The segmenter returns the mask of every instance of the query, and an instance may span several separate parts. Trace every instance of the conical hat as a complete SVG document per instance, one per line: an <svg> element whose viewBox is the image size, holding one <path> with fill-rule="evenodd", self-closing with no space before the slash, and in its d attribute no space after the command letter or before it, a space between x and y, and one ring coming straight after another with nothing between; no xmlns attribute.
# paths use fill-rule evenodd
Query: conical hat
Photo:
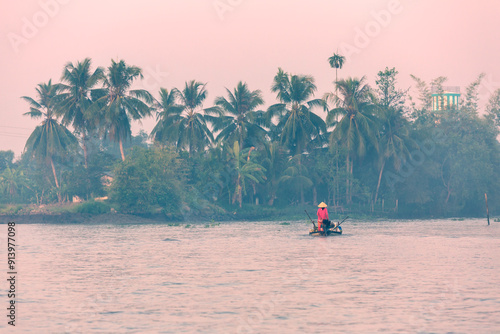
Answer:
<svg viewBox="0 0 500 334"><path fill-rule="evenodd" d="M322 202L317 206L320 208L326 208L327 206L328 205L323 202Z"/></svg>

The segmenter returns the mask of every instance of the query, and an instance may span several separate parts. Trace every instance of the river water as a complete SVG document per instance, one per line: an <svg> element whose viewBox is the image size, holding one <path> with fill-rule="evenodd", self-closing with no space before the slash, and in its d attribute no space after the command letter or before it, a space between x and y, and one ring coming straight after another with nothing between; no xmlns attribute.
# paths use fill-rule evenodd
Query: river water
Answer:
<svg viewBox="0 0 500 334"><path fill-rule="evenodd" d="M303 221L282 225L278 222L250 222L171 226L167 224L98 224L17 224L16 332L35 333L361 333L389 332L434 333L500 333L500 223L466 219L461 221L445 220L405 221L345 221L343 235L325 238L307 236L310 226ZM9 332L6 315L9 300L6 295L7 281L2 279L4 287L0 292L0 307L3 311L0 332ZM6 225L0 225L0 236L4 276L8 279L6 265Z"/></svg>

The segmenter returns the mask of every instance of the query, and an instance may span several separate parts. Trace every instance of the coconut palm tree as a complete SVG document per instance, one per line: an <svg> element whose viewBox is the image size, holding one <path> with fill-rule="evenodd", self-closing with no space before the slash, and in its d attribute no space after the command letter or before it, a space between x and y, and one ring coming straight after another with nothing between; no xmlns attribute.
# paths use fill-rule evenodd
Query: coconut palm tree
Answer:
<svg viewBox="0 0 500 334"><path fill-rule="evenodd" d="M254 110L264 103L260 90L250 91L246 83L240 81L232 92L227 88L228 98L222 97L216 97L215 102L216 108L220 108L221 117L214 117L208 116L212 123L214 132L220 131L215 141L225 141L231 143L238 141L240 145L240 151L246 143L251 146L255 146L257 142L263 139L267 132L256 123L262 112Z"/></svg>
<svg viewBox="0 0 500 334"><path fill-rule="evenodd" d="M246 178L258 184L266 179L265 173L266 169L260 165L251 161L251 152L255 149L252 147L246 150L240 151L240 146L237 140L235 141L231 150L230 148L230 159L234 162L235 176L236 177L235 184L235 189L233 194L232 203L234 204L237 199L240 209L242 206L242 195L246 193Z"/></svg>
<svg viewBox="0 0 500 334"><path fill-rule="evenodd" d="M82 145L84 156L85 168L88 168L87 145L87 136L89 131L93 129L93 125L89 118L88 109L92 103L90 94L93 87L95 87L103 77L103 70L100 66L92 72L91 69L91 58L85 58L84 60L75 64L70 62L65 65L61 79L63 83L61 86L64 91L58 96L61 100L59 107L57 109L57 114L63 117L61 121L63 125L72 125L76 133L82 135Z"/></svg>
<svg viewBox="0 0 500 334"><path fill-rule="evenodd" d="M151 132L151 136L155 142L163 143L176 142L177 125L180 119L179 117L185 107L177 103L177 94L175 90L168 90L164 88L160 88L160 100L156 102L156 109L159 111L157 115L157 123Z"/></svg>
<svg viewBox="0 0 500 334"><path fill-rule="evenodd" d="M56 97L61 91L63 87L57 84L52 84L51 79L49 82L40 84L36 89L38 97L37 100L23 95L22 99L30 104L30 111L24 114L36 119L43 117L41 125L37 126L26 142L25 149L26 153L32 158L37 158L45 162L51 166L56 188L60 188L53 160L56 156L61 157L76 146L78 142L75 136L65 127L58 122L55 115L56 101ZM58 190L59 201L61 200L60 193Z"/></svg>
<svg viewBox="0 0 500 334"><path fill-rule="evenodd" d="M19 191L26 187L27 181L22 170L20 168L16 169L7 167L0 175L0 193L4 194L9 196L11 204L13 201L13 197L17 195Z"/></svg>
<svg viewBox="0 0 500 334"><path fill-rule="evenodd" d="M289 148L293 155L303 153L308 142L317 137L326 130L325 122L318 116L311 111L313 106L325 107L324 101L320 99L311 99L317 89L314 80L311 76L296 75L290 75L280 68L274 79L271 91L277 94L277 98L281 103L275 104L269 107L267 113L268 120L272 120L276 116L278 119L277 129L280 133L281 141L285 146Z"/></svg>
<svg viewBox="0 0 500 334"><path fill-rule="evenodd" d="M301 157L300 155L295 155L297 156L290 157L288 162L288 166L283 172L278 182L287 186L291 189L300 193L300 201L302 205L305 201L304 194L304 189L312 188L313 183L309 176L309 172L304 164L300 163Z"/></svg>
<svg viewBox="0 0 500 334"><path fill-rule="evenodd" d="M95 91L96 100L88 110L94 120L98 120L99 126L105 137L109 136L114 141L118 143L120 148L121 157L124 162L125 156L123 146L123 141L131 137L131 120L139 120L147 116L151 115L152 108L149 106L153 104L154 99L150 93L143 89L132 90L131 87L134 81L143 78L142 71L139 67L127 65L123 60L116 62L113 59L103 78L103 88Z"/></svg>
<svg viewBox="0 0 500 334"><path fill-rule="evenodd" d="M267 180L266 185L268 189L267 192L269 195L268 205L272 206L276 198L276 194L279 186L279 180L282 172L286 163L286 152L282 147L280 141L264 141L264 152L265 156L261 163L266 170L266 178Z"/></svg>
<svg viewBox="0 0 500 334"><path fill-rule="evenodd" d="M392 160L395 169L399 170L409 153L409 146L413 143L409 135L408 122L404 117L401 109L400 109L390 107L382 109L381 120L381 129L380 138L378 142L379 148L379 162L380 168L378 181L374 198L374 203L377 202L380 185L385 165L388 160Z"/></svg>
<svg viewBox="0 0 500 334"><path fill-rule="evenodd" d="M330 137L330 145L331 149L337 145L343 146L346 150L346 168L348 173L352 179L353 171L353 162L356 157L363 157L369 144L377 147L376 132L374 130L375 122L373 117L376 107L374 103L374 96L369 85L365 83L365 76L360 79L352 78L342 79L335 84L341 96L334 96L334 102L336 107L329 111L327 117L327 124L333 124L338 114L343 115L342 119L335 126ZM346 200L349 205L351 203L350 182L348 177L346 180Z"/></svg>
<svg viewBox="0 0 500 334"><path fill-rule="evenodd" d="M204 150L205 147L214 141L213 136L207 125L206 119L203 113L203 103L207 96L207 92L203 83L193 80L185 83L185 87L181 90L175 89L174 90L180 100L181 110L176 109L170 111L171 116L170 123L175 126L176 140L176 145L179 150L187 148L191 157L194 152ZM218 112L212 109L211 112Z"/></svg>
<svg viewBox="0 0 500 334"><path fill-rule="evenodd" d="M338 69L342 69L343 65L345 61L345 57L339 54L335 53L334 52L333 56L329 57L328 60L329 63L332 68L335 68L336 74L336 78L335 82L339 81L338 80L338 76L337 75Z"/></svg>
<svg viewBox="0 0 500 334"><path fill-rule="evenodd" d="M380 167L378 180L374 198L374 205L377 201L380 185L385 166L387 161L392 159L394 167L398 171L405 158L409 153L408 145L413 145L413 141L409 138L409 125L407 120L403 114L403 107L408 90L404 91L396 88L397 76L398 72L395 68L389 69L387 66L384 71L379 71L376 82L378 89L378 101L379 109L378 118L380 122L379 133L379 165Z"/></svg>

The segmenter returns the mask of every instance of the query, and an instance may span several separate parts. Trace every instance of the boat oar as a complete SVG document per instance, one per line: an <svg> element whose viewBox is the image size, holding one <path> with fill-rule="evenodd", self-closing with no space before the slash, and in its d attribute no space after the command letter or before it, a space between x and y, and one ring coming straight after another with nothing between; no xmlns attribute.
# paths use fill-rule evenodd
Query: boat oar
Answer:
<svg viewBox="0 0 500 334"><path fill-rule="evenodd" d="M349 218L349 216L346 216L339 224L338 226L340 226L345 220Z"/></svg>
<svg viewBox="0 0 500 334"><path fill-rule="evenodd" d="M349 216L346 216L335 228L341 225L345 220L349 218Z"/></svg>
<svg viewBox="0 0 500 334"><path fill-rule="evenodd" d="M316 229L316 226L313 221L309 215L306 210L304 210L307 215L308 216L310 220L313 225L314 229Z"/></svg>

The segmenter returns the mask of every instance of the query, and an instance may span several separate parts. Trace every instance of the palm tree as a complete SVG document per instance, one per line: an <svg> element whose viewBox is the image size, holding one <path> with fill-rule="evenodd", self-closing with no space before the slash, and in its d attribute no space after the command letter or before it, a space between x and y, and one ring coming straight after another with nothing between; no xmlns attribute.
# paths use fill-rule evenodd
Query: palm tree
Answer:
<svg viewBox="0 0 500 334"><path fill-rule="evenodd" d="M304 189L307 189L313 186L313 183L309 176L309 172L305 166L305 165L300 163L301 158L300 155L297 155L289 158L289 165L283 172L281 176L277 182L282 183L288 186L292 189L300 192L300 201L302 204L305 202L304 195Z"/></svg>
<svg viewBox="0 0 500 334"><path fill-rule="evenodd" d="M61 91L63 87L57 84L53 85L50 79L47 84L39 84L36 89L38 97L37 100L23 95L22 99L30 104L30 111L24 114L36 119L42 117L44 118L41 125L37 126L26 142L25 150L30 157L34 157L47 162L51 166L56 188L60 188L53 160L54 157L63 155L79 143L75 136L65 127L59 123L55 117L56 97ZM58 193L59 200L61 200L59 191Z"/></svg>
<svg viewBox="0 0 500 334"><path fill-rule="evenodd" d="M306 147L310 142L321 138L322 133L326 132L326 126L324 121L317 115L311 111L312 107L317 106L327 109L323 99L315 99L309 100L317 89L311 76L295 75L290 75L279 68L273 82L271 91L277 93L277 97L281 103L270 106L267 112L269 121L275 116L278 116L278 120L277 129L280 134L281 142L289 149L292 156L297 156L298 170L302 171L300 155L305 151ZM309 184L299 181L301 197L301 203L304 203L304 187Z"/></svg>
<svg viewBox="0 0 500 334"><path fill-rule="evenodd" d="M338 80L337 73L338 69L342 69L343 65L345 61L345 57L339 54L335 53L330 57L328 59L330 66L336 70L336 77L335 84Z"/></svg>
<svg viewBox="0 0 500 334"><path fill-rule="evenodd" d="M331 68L335 68L336 77L334 83L335 87L335 97L337 96L338 90L337 86L338 78L338 69L342 69L346 58L338 53L334 53L333 56L329 57L328 61ZM339 168L338 161L339 151L337 146L335 155L336 159L336 175L339 175ZM335 180L335 186L334 190L335 196L334 194L335 202L337 199L337 195L339 192L339 185L338 180ZM329 99L334 95L326 93L324 99L326 104ZM338 121L338 118L335 118L335 122L330 122L329 126L335 126Z"/></svg>
<svg viewBox="0 0 500 334"><path fill-rule="evenodd" d="M207 92L203 83L193 80L185 83L185 86L182 90L174 89L180 100L180 104L183 110L171 110L171 123L175 125L177 137L176 144L178 149L188 148L190 158L195 151L201 151L213 141L213 136L207 125L206 119L203 113L202 105L207 96ZM211 111L214 112L213 108Z"/></svg>
<svg viewBox="0 0 500 334"><path fill-rule="evenodd" d="M410 145L411 141L409 136L408 123L404 117L401 109L397 109L392 107L389 107L382 109L382 122L381 126L382 132L380 135L379 146L379 153L380 167L379 176L374 199L374 203L377 202L380 185L385 165L387 160L392 159L395 170L399 170L409 152L408 146Z"/></svg>
<svg viewBox="0 0 500 334"><path fill-rule="evenodd" d="M103 69L99 67L91 73L91 58L86 58L81 62L77 62L75 65L70 62L65 65L61 79L65 84L61 84L61 88L65 91L58 96L61 100L57 113L62 116L62 124L68 125L72 125L76 133L82 134L82 145L84 156L85 168L88 168L87 149L87 135L93 124L89 121L88 109L92 103L90 93L93 87L95 87L103 77Z"/></svg>
<svg viewBox="0 0 500 334"><path fill-rule="evenodd" d="M240 151L244 145L248 140L248 145L255 146L258 140L263 138L266 134L266 131L256 123L260 116L261 112L254 110L264 103L260 90L250 91L246 83L240 81L237 85L233 92L227 89L228 99L224 97L217 97L215 101L216 108L220 108L223 116L215 117L208 117L213 125L213 132L220 131L215 141L228 141L230 144L237 140L240 144ZM214 108L206 109L210 111Z"/></svg>
<svg viewBox="0 0 500 334"><path fill-rule="evenodd" d="M268 205L272 206L276 198L276 194L279 186L279 181L283 167L286 163L284 150L281 146L280 142L276 141L264 141L264 147L265 157L262 161L262 165L266 170L266 175L269 198Z"/></svg>
<svg viewBox="0 0 500 334"><path fill-rule="evenodd" d="M293 155L303 153L308 142L315 138L319 137L321 133L326 131L325 122L310 110L315 106L325 107L324 101L320 99L309 100L317 89L311 76L290 75L279 68L278 72L275 77L271 90L277 94L277 98L281 103L275 104L269 107L267 114L268 120L272 120L275 116L279 117L277 126L281 138L281 142L290 149Z"/></svg>
<svg viewBox="0 0 500 334"><path fill-rule="evenodd" d="M235 140L233 148L230 152L231 158L234 162L235 174L236 178L235 183L235 189L232 200L233 205L237 199L240 209L242 206L242 194L246 194L246 184L245 180L248 179L256 183L266 180L265 173L266 169L262 166L251 161L250 157L251 153L254 149L254 147L249 148L247 154L246 149L241 153L239 143Z"/></svg>
<svg viewBox="0 0 500 334"><path fill-rule="evenodd" d="M397 76L398 72L395 68L389 69L387 66L384 71L379 71L376 82L378 89L378 103L380 112L378 116L380 122L379 137L379 164L380 168L378 180L373 203L377 202L380 185L386 163L389 159L393 160L394 168L398 171L405 158L409 153L408 146L411 142L409 135L409 125L407 120L403 114L403 107L408 90L404 91L396 88Z"/></svg>
<svg viewBox="0 0 500 334"><path fill-rule="evenodd" d="M168 91L166 88L160 88L160 99L157 103L156 109L159 110L157 117L157 123L151 132L151 136L155 142L163 143L172 142L176 142L176 133L177 129L176 126L180 119L180 115L184 109L183 105L178 104L176 100L177 95L175 90Z"/></svg>
<svg viewBox="0 0 500 334"><path fill-rule="evenodd" d="M22 170L18 169L12 169L8 167L0 174L0 193L10 196L10 201L12 204L13 197L18 194L19 190L26 186L27 181Z"/></svg>
<svg viewBox="0 0 500 334"><path fill-rule="evenodd" d="M109 66L103 78L103 82L104 88L95 91L96 100L89 109L89 113L93 114L92 117L99 120L99 127L104 133L104 137L108 136L114 141L119 144L122 161L126 160L123 147L123 141L131 137L131 120L138 120L150 115L152 110L150 106L154 103L154 99L148 91L141 89L131 90L132 83L139 78L143 78L142 71L139 67L134 66L130 66L122 60L118 62L112 61L111 66Z"/></svg>
<svg viewBox="0 0 500 334"><path fill-rule="evenodd" d="M374 125L373 115L375 107L374 102L374 96L368 84L365 83L365 76L360 79L354 78L342 79L335 84L340 93L340 97L336 96L334 98L336 108L330 110L327 116L327 123L331 124L335 122L336 116L340 114L344 116L335 127L330 137L330 147L333 148L337 144L346 147L346 168L348 173L352 178L353 172L353 160L357 157L363 157L366 152L367 146L371 144L377 147L376 134L373 129ZM351 201L350 182L348 177L346 180L346 199L348 205Z"/></svg>

